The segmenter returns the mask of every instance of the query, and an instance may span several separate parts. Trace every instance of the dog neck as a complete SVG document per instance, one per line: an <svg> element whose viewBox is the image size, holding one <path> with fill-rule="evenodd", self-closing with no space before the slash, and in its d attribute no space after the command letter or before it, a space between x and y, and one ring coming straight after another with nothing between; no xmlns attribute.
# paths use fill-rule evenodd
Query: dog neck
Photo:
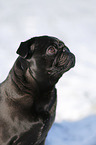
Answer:
<svg viewBox="0 0 96 145"><path fill-rule="evenodd" d="M49 111L52 106L51 104L47 105L46 104L51 101L48 100L56 100L55 89L56 88L52 88L48 90L42 94L42 93L39 88L38 85L32 76L29 77L29 71L27 66L26 65L25 70L23 66L21 66L21 60L18 58L15 63L13 67L10 72L8 77L4 83L4 89L3 87L4 96L7 97L7 104L13 106L18 106L18 108L21 108L25 110L36 110L36 112L48 111L49 108ZM39 104L42 104L43 101L43 106ZM25 63L27 62L22 62ZM13 104L15 105L12 105ZM39 107L36 107L37 106Z"/></svg>
<svg viewBox="0 0 96 145"><path fill-rule="evenodd" d="M15 63L10 73L11 74L11 78L15 86L17 86L17 87L21 93L22 94L28 94L32 95L38 92L39 91L37 82L36 81L33 77L29 77L28 72L28 65L27 61L22 59L23 58L18 58Z"/></svg>
<svg viewBox="0 0 96 145"><path fill-rule="evenodd" d="M10 72L7 78L3 83L5 87L4 88L2 84L2 90L3 88L2 92L4 92L4 96L9 100L9 105L11 101L11 103L19 104L26 108L27 108L31 107L34 99L34 96L38 96L39 92L38 86L34 79L32 77L30 81L25 77L25 75L26 71L24 71L21 65L21 63L20 58L18 58L15 63ZM27 65L26 63L26 67L27 69ZM25 63L27 62L22 62Z"/></svg>
<svg viewBox="0 0 96 145"><path fill-rule="evenodd" d="M7 79L7 81L11 87L10 86L7 90L8 95L11 97L10 92L11 92L12 91L14 91L14 95L16 92L16 96L15 94L13 99L19 99L25 96L30 96L28 95L32 96L33 99L35 97L33 96L37 96L39 95L40 97L40 94L43 95L41 92L42 92L41 88L45 89L43 91L44 93L49 92L52 90L53 90L54 87L50 86L51 85L47 86L41 86L37 81L33 75L32 72L29 71L31 71L29 65L28 67L28 62L24 59L20 57L18 57L14 65L11 70ZM11 91L10 90L10 88L12 88L14 89L11 89Z"/></svg>

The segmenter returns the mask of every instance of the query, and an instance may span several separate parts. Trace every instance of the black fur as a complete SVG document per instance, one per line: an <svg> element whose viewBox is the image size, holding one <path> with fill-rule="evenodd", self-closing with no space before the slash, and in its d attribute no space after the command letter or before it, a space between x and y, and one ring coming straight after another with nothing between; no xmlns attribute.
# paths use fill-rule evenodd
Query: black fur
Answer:
<svg viewBox="0 0 96 145"><path fill-rule="evenodd" d="M20 46L17 51L19 55L7 78L0 86L0 145L44 145L47 134L50 128L51 127L55 117L57 95L55 87L55 85L63 74L63 73L67 71L74 66L75 62L75 58L74 56L65 45L63 42L58 39L54 37L44 36L40 37L35 37L25 42L22 42Z"/></svg>

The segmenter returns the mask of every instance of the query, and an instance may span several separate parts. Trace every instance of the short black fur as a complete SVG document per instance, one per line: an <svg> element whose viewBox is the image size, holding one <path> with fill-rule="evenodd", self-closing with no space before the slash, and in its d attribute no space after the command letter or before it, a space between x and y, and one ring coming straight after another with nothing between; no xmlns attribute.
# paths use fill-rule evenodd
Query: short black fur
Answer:
<svg viewBox="0 0 96 145"><path fill-rule="evenodd" d="M16 52L20 55L19 56L13 66L7 78L0 86L0 145L44 145L47 134L53 123L55 118L56 110L57 96L57 92L55 86L61 76L67 71L75 65L75 58L74 56L65 45L63 42L58 39L54 37L44 36L40 37L36 37L32 38L31 39L24 42L23 41Z"/></svg>

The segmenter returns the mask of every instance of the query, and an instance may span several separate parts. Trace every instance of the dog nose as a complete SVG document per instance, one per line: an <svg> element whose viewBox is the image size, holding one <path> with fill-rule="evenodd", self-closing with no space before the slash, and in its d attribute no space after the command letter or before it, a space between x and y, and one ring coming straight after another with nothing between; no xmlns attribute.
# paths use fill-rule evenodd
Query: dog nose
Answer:
<svg viewBox="0 0 96 145"><path fill-rule="evenodd" d="M63 51L64 52L70 53L70 49L69 51L68 47L64 46Z"/></svg>

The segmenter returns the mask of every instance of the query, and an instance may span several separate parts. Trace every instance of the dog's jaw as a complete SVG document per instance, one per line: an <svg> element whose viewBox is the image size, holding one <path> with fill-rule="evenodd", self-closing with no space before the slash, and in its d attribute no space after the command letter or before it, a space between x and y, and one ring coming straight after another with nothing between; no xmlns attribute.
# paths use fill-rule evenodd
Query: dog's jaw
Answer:
<svg viewBox="0 0 96 145"><path fill-rule="evenodd" d="M50 77L50 81L52 85L53 83L55 85L63 74L69 70L74 67L75 63L75 58L74 54L70 53L72 52L66 52L68 53L64 52L63 52L58 56L56 57L51 68L48 69L48 73Z"/></svg>

